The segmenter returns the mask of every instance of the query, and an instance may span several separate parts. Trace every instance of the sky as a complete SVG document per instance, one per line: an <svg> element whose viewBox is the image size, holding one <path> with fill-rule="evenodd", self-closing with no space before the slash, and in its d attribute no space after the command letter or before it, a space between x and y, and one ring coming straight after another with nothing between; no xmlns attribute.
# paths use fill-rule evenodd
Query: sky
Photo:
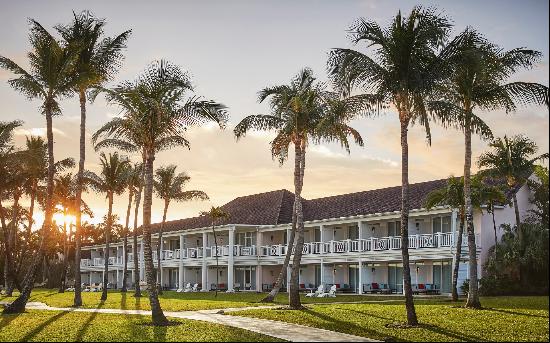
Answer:
<svg viewBox="0 0 550 343"><path fill-rule="evenodd" d="M112 36L132 28L123 66L111 84L134 79L152 60L167 59L190 73L197 94L227 105L230 117L228 127L222 131L212 126L188 130L191 150L179 148L160 153L154 166L175 164L192 177L187 189L204 190L211 200L172 204L168 212L168 220L194 216L213 205L218 207L239 196L286 188L292 190L292 159L282 166L271 158L269 146L273 133L254 132L237 142L232 133L233 128L244 116L268 112L267 105L257 103L257 93L264 87L287 83L302 68L310 66L319 80L326 81L327 54L332 48L353 47L346 31L360 16L386 25L399 9L406 14L414 4L435 7L454 21L454 35L470 25L504 49L524 47L542 51L543 57L534 69L517 73L513 79L548 84L549 20L547 1L382 1L274 1L81 1L28 1L4 2L0 13L1 55L11 58L24 67L28 66L25 56L29 48L27 18L33 18L51 31L55 24L71 22L72 11L88 10L107 21L106 34ZM303 195L306 199L399 185L401 172L398 117L391 109L372 119L359 118L350 124L361 133L365 141L364 148L353 146L349 155L337 144L311 145L308 150ZM409 136L409 174L411 182L420 182L462 174L464 159L462 132L433 127L433 144L428 146L420 127L412 127ZM549 145L549 114L546 108L531 106L508 115L502 111L479 113L491 127L496 136L523 134L536 141L542 152L547 152ZM30 101L6 84L11 75L0 69L0 121L23 119L24 125L16 133L16 145L23 146L26 134L45 135L45 118L39 113L39 101ZM62 101L63 114L54 120L55 158L78 157L79 108L77 98ZM90 136L103 124L120 113L101 98L88 107L86 168L98 172L99 154L93 151ZM106 212L107 204L103 195L88 193L83 198L94 209L96 223ZM114 212L123 218L127 204L127 194L115 199ZM487 149L487 142L474 138L473 147L474 159ZM153 199L153 222L162 219L162 202ZM358 50L365 52L365 46L356 46ZM128 156L136 162L140 156Z"/></svg>

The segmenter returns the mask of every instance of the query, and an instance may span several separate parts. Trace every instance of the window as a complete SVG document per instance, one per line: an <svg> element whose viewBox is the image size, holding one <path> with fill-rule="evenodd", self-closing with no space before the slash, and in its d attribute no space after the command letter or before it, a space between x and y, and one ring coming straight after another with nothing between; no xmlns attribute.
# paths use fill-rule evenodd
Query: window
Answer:
<svg viewBox="0 0 550 343"><path fill-rule="evenodd" d="M451 232L452 228L451 221L452 223L451 216L443 216L441 217L433 217L432 220L432 225L433 233L444 232Z"/></svg>
<svg viewBox="0 0 550 343"><path fill-rule="evenodd" d="M388 268L388 282L390 289L394 289L396 293L402 293L403 287L403 269L401 265L394 264L396 265L389 265Z"/></svg>
<svg viewBox="0 0 550 343"><path fill-rule="evenodd" d="M433 269L433 283L438 286L442 293L451 293L451 288L452 264L448 261L441 262L434 262Z"/></svg>
<svg viewBox="0 0 550 343"><path fill-rule="evenodd" d="M388 222L388 236L400 236L400 230L401 222L399 221L391 221L393 222Z"/></svg>
<svg viewBox="0 0 550 343"><path fill-rule="evenodd" d="M317 286L321 285L321 267L320 265L316 265L315 268L315 287L319 287Z"/></svg>
<svg viewBox="0 0 550 343"><path fill-rule="evenodd" d="M359 237L359 231L358 226L350 226L352 227L348 227L348 239L355 240L357 240Z"/></svg>
<svg viewBox="0 0 550 343"><path fill-rule="evenodd" d="M237 234L237 244L243 246L249 247L253 245L254 245L254 237L252 232L241 232Z"/></svg>
<svg viewBox="0 0 550 343"><path fill-rule="evenodd" d="M318 229L319 228L314 228L314 241L317 242L321 242L321 233L320 228Z"/></svg>

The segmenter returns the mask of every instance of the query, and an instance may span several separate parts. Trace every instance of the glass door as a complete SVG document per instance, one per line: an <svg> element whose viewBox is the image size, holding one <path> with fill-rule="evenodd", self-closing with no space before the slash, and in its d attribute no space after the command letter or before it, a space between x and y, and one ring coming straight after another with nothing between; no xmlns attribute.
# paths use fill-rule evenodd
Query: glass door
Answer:
<svg viewBox="0 0 550 343"><path fill-rule="evenodd" d="M395 293L402 293L403 287L403 270L402 266L398 265L391 265L389 266L388 267L388 282L390 289L394 290Z"/></svg>
<svg viewBox="0 0 550 343"><path fill-rule="evenodd" d="M358 265L349 265L349 284L350 286L353 290L355 293L359 289L358 280L359 279L358 274L359 270Z"/></svg>

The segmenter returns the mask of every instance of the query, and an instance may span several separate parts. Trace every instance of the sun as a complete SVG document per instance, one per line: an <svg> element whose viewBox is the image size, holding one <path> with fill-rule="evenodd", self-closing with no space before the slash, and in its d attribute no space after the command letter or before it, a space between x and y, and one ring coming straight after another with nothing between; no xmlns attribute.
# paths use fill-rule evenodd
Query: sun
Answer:
<svg viewBox="0 0 550 343"><path fill-rule="evenodd" d="M76 223L76 219L74 215L63 215L63 213L55 213L53 216L53 220L59 225L67 224L67 226L73 225Z"/></svg>

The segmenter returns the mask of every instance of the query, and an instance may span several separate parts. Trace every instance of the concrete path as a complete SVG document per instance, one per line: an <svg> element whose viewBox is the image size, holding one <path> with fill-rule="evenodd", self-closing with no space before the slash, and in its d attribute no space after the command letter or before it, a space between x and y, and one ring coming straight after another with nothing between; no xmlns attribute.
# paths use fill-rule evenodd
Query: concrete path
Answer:
<svg viewBox="0 0 550 343"><path fill-rule="evenodd" d="M243 329L254 332L293 342L344 342L348 341L359 342L376 342L376 340L333 331L277 321L244 317L223 315L222 312L234 312L249 309L263 309L273 308L277 306L258 306L260 307L232 308L216 310L208 310L173 312L165 311L164 314L168 317L204 321L228 326ZM104 309L66 308L61 308L51 307L43 303L35 302L29 302L26 309L77 312L87 312L96 313L137 315L150 316L152 312L141 310Z"/></svg>

